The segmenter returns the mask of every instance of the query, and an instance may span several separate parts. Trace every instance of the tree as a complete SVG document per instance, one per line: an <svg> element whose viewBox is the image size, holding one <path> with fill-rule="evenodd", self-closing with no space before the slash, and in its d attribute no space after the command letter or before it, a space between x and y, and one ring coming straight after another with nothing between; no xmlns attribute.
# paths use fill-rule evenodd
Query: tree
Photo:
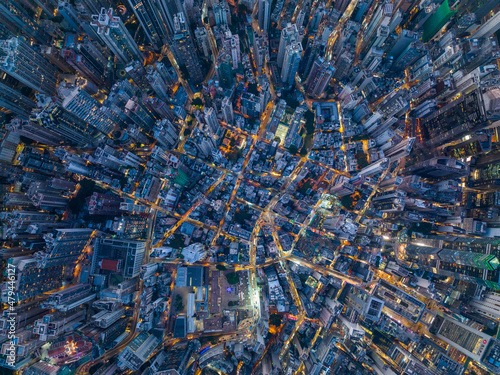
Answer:
<svg viewBox="0 0 500 375"><path fill-rule="evenodd" d="M341 200L341 204L347 209L350 210L354 207L355 203L353 198L351 195L347 195L342 197L341 196L340 202Z"/></svg>
<svg viewBox="0 0 500 375"><path fill-rule="evenodd" d="M235 272L231 272L226 275L226 277L228 284L233 285L238 284L239 282L239 275Z"/></svg>
<svg viewBox="0 0 500 375"><path fill-rule="evenodd" d="M305 121L306 119L305 127L307 134L310 134L314 133L315 128L314 125L314 120L315 116L313 112L309 110L304 114Z"/></svg>
<svg viewBox="0 0 500 375"><path fill-rule="evenodd" d="M281 139L280 138L276 136L274 139L274 141L278 142L279 144L281 141Z"/></svg>
<svg viewBox="0 0 500 375"><path fill-rule="evenodd" d="M183 310L184 306L183 303L183 299L181 295L176 295L175 304L175 309L178 311Z"/></svg>
<svg viewBox="0 0 500 375"><path fill-rule="evenodd" d="M302 156L306 156L308 152L306 148L304 147L302 147L300 151L300 155Z"/></svg>
<svg viewBox="0 0 500 375"><path fill-rule="evenodd" d="M349 139L349 142L356 142L364 140L367 140L371 138L366 134L361 134L359 135L354 136Z"/></svg>
<svg viewBox="0 0 500 375"><path fill-rule="evenodd" d="M120 179L120 186L122 190L128 182L128 178L124 176L123 175Z"/></svg>
<svg viewBox="0 0 500 375"><path fill-rule="evenodd" d="M76 197L71 199L69 202L68 207L72 213L77 214L80 212L85 204L86 198L92 195L95 187L95 182L87 179L83 179L79 184L80 188Z"/></svg>
<svg viewBox="0 0 500 375"><path fill-rule="evenodd" d="M365 167L369 164L368 162L367 155L363 152L358 152L357 154L356 152L356 157L359 170L360 169Z"/></svg>
<svg viewBox="0 0 500 375"><path fill-rule="evenodd" d="M236 144L236 140L233 138L231 138L229 145L230 143L230 147L234 147Z"/></svg>
<svg viewBox="0 0 500 375"><path fill-rule="evenodd" d="M31 145L35 143L33 140L21 135L20 137L20 141L25 144L27 145Z"/></svg>
<svg viewBox="0 0 500 375"><path fill-rule="evenodd" d="M192 133L191 129L187 128L184 130L184 136L187 137ZM192 123L192 120L191 121Z"/></svg>
<svg viewBox="0 0 500 375"><path fill-rule="evenodd" d="M184 78L182 79L187 80L189 77L189 73L187 68L186 65L183 64L179 66L179 70L181 74L181 78Z"/></svg>
<svg viewBox="0 0 500 375"><path fill-rule="evenodd" d="M278 327L281 325L283 317L281 315L273 313L273 314L270 315L269 324Z"/></svg>
<svg viewBox="0 0 500 375"><path fill-rule="evenodd" d="M223 265L218 264L217 266L216 264L216 269L220 271L222 271L226 270L226 267Z"/></svg>
<svg viewBox="0 0 500 375"><path fill-rule="evenodd" d="M240 3L239 5L238 3L238 13L247 13L248 11L248 10L245 4Z"/></svg>
<svg viewBox="0 0 500 375"><path fill-rule="evenodd" d="M244 224L245 222L245 220L250 219L251 216L248 211L244 210L237 210L233 217L235 222L239 223L240 224Z"/></svg>
<svg viewBox="0 0 500 375"><path fill-rule="evenodd" d="M257 83L249 83L247 89L248 92L254 94L254 95L258 95L258 88Z"/></svg>
<svg viewBox="0 0 500 375"><path fill-rule="evenodd" d="M284 95L283 95L282 99L284 99L288 106L294 108L298 107L300 103L292 96L290 92L288 92Z"/></svg>
<svg viewBox="0 0 500 375"><path fill-rule="evenodd" d="M203 107L204 104L202 99L198 97L197 97L192 100L192 105L196 107Z"/></svg>
<svg viewBox="0 0 500 375"><path fill-rule="evenodd" d="M209 24L209 19L206 15L204 18L203 16L203 23L205 24Z"/></svg>
<svg viewBox="0 0 500 375"><path fill-rule="evenodd" d="M297 153L298 149L295 145L291 145L288 149L289 152L293 155L295 155Z"/></svg>

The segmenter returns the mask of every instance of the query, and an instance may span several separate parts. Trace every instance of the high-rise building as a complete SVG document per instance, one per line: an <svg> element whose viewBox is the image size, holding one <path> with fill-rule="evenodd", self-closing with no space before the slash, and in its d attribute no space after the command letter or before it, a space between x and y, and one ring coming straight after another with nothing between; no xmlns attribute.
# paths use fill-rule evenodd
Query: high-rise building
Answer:
<svg viewBox="0 0 500 375"><path fill-rule="evenodd" d="M439 179L442 178L458 178L466 176L469 174L469 166L463 162L458 160L446 157L436 157L423 161L419 162L412 166L405 168L402 173L406 175L415 174L427 178Z"/></svg>
<svg viewBox="0 0 500 375"><path fill-rule="evenodd" d="M344 12L351 1L352 0L338 0L340 1L336 1L334 5L334 8L338 10L342 13L344 13Z"/></svg>
<svg viewBox="0 0 500 375"><path fill-rule="evenodd" d="M9 111L10 111L17 115L22 116L25 118L29 118L32 109L36 106L35 102L27 97L20 93L16 90L0 82L0 107L2 107Z"/></svg>
<svg viewBox="0 0 500 375"><path fill-rule="evenodd" d="M258 17L258 23L260 31L267 34L269 31L270 20L271 10L271 5L269 1L270 0L259 0Z"/></svg>
<svg viewBox="0 0 500 375"><path fill-rule="evenodd" d="M294 82L296 73L297 73L301 57L303 52L301 43L297 42L293 42L287 46L282 66L281 79L283 83L289 86Z"/></svg>
<svg viewBox="0 0 500 375"><path fill-rule="evenodd" d="M324 91L331 79L334 73L334 69L331 65L331 63L321 58L317 58L314 62L306 83L306 92L313 97L318 98L322 95Z"/></svg>
<svg viewBox="0 0 500 375"><path fill-rule="evenodd" d="M160 75L165 83L169 86L174 85L177 81L177 75L175 71L171 66L167 67L164 63L160 62L155 62L154 66L156 70Z"/></svg>
<svg viewBox="0 0 500 375"><path fill-rule="evenodd" d="M471 38L475 38L480 39L478 38L488 37L497 32L500 28L500 11L497 11L497 12L476 30L471 36Z"/></svg>
<svg viewBox="0 0 500 375"><path fill-rule="evenodd" d="M233 69L237 69L238 65L241 61L240 42L238 35L233 35L229 29L223 34L223 45L225 49L227 54L231 55L232 67Z"/></svg>
<svg viewBox="0 0 500 375"><path fill-rule="evenodd" d="M40 53L34 50L24 38L20 37L14 37L10 39L0 41L0 49L3 53L0 57L0 69L25 85L41 93L49 95L54 95L59 75L58 69L53 65Z"/></svg>
<svg viewBox="0 0 500 375"><path fill-rule="evenodd" d="M335 63L335 71L333 77L333 78L337 80L341 80L347 73L351 68L352 66L353 58L351 54L349 53L344 53L339 57Z"/></svg>
<svg viewBox="0 0 500 375"><path fill-rule="evenodd" d="M366 176L370 177L369 176L377 174L381 172L386 169L389 165L389 159L387 158L383 158L365 167L359 171L358 170L358 175Z"/></svg>
<svg viewBox="0 0 500 375"><path fill-rule="evenodd" d="M91 273L93 274L97 273L97 269L99 266L99 262L104 259L111 260L121 260L123 266L121 270L122 276L126 278L133 278L139 275L145 255L146 243L143 241L112 239L98 239L95 244L92 260L92 266Z"/></svg>
<svg viewBox="0 0 500 375"><path fill-rule="evenodd" d="M63 274L63 265L58 265L41 269L38 267L36 259L30 256L20 256L11 258L6 262L15 266L16 272L15 276L14 295L16 302L21 301L38 296L44 293L58 288L62 286ZM2 302L6 303L10 300L7 292L11 288L6 288L6 284L2 286Z"/></svg>
<svg viewBox="0 0 500 375"><path fill-rule="evenodd" d="M42 303L42 307L63 312L69 311L95 299L97 295L92 293L91 286L88 284L78 284L56 292L51 294L47 300Z"/></svg>
<svg viewBox="0 0 500 375"><path fill-rule="evenodd" d="M220 127L220 125L215 111L214 108L209 107L205 107L203 113L208 132L215 138L217 138L219 133Z"/></svg>
<svg viewBox="0 0 500 375"><path fill-rule="evenodd" d="M490 340L494 340L491 336L465 324L448 316L436 315L429 330L433 334L445 342L474 360L480 362L483 357L490 342Z"/></svg>
<svg viewBox="0 0 500 375"><path fill-rule="evenodd" d="M88 35L85 35L78 40L76 40L76 36L68 33L66 37L65 49L62 51L62 55L66 60L66 62L88 80L99 86L109 86L109 80L107 74L107 66L108 60L99 47L90 39Z"/></svg>
<svg viewBox="0 0 500 375"><path fill-rule="evenodd" d="M144 90L148 88L147 86L148 82L146 77L147 73L141 61L135 60L130 62L126 65L124 69L128 78L132 80L139 89Z"/></svg>
<svg viewBox="0 0 500 375"><path fill-rule="evenodd" d="M209 36L206 28L204 27L197 27L194 32L195 34L195 38L198 50L201 54L202 52L204 57L209 57L211 52Z"/></svg>
<svg viewBox="0 0 500 375"><path fill-rule="evenodd" d="M64 19L69 26L73 31L77 31L81 29L81 21L79 17L78 13L74 6L67 0L59 0L57 8L58 12Z"/></svg>
<svg viewBox="0 0 500 375"><path fill-rule="evenodd" d="M417 240L412 240L406 247L403 259L408 262L412 262L420 268L427 271L440 275L449 276L461 280L499 290L500 286L498 282L500 274L499 261L500 251L496 239L443 236L429 236L431 237Z"/></svg>
<svg viewBox="0 0 500 375"><path fill-rule="evenodd" d="M390 162L391 163L409 155L413 146L415 142L415 138L410 137L384 151L384 155L389 158Z"/></svg>
<svg viewBox="0 0 500 375"><path fill-rule="evenodd" d="M35 182L30 185L28 192L28 194L34 205L34 206L46 209L61 209L66 208L69 201L69 197L64 196L61 192L49 186L43 182Z"/></svg>
<svg viewBox="0 0 500 375"><path fill-rule="evenodd" d="M226 1L222 0L223 1L213 3L212 7L214 15L216 25L226 25L228 24L228 20L230 20L230 14L229 7Z"/></svg>
<svg viewBox="0 0 500 375"><path fill-rule="evenodd" d="M227 124L232 125L234 121L234 113L231 99L228 97L224 97L222 101L221 110L224 120Z"/></svg>
<svg viewBox="0 0 500 375"><path fill-rule="evenodd" d="M59 70L63 73L73 73L74 71L73 67L68 63L61 53L61 49L54 46L50 46L44 45L46 46L40 46L40 51L42 55L46 58L53 64L57 66Z"/></svg>
<svg viewBox="0 0 500 375"><path fill-rule="evenodd" d="M350 195L354 193L355 191L355 187L351 184L348 182L343 182L343 183L335 185L330 189L330 193L333 194L337 195L338 197L342 197L346 195Z"/></svg>
<svg viewBox="0 0 500 375"><path fill-rule="evenodd" d="M204 78L194 44L194 42L187 28L187 25L183 13L178 13L175 18L175 33L170 43L171 50L176 60L180 67L184 67L187 71L191 80L196 84L198 84L202 82Z"/></svg>
<svg viewBox="0 0 500 375"><path fill-rule="evenodd" d="M399 57L413 41L418 41L419 37L419 33L410 31L405 29L404 28L398 36L395 42L394 42L390 51L388 54L389 57L397 60ZM378 47L380 46L375 46Z"/></svg>
<svg viewBox="0 0 500 375"><path fill-rule="evenodd" d="M220 86L226 88L230 88L233 83L233 72L231 60L231 56L224 50L222 50L217 57L216 69L217 71L217 78L218 76Z"/></svg>
<svg viewBox="0 0 500 375"><path fill-rule="evenodd" d="M26 34L40 43L45 44L50 42L50 36L43 30L27 8L25 8L23 3L16 0L5 0L0 3L0 24L6 28L11 34L16 35Z"/></svg>
<svg viewBox="0 0 500 375"><path fill-rule="evenodd" d="M311 36L307 41L306 48L298 70L299 75L303 78L308 77L312 67L317 58L320 51L320 43L316 41Z"/></svg>
<svg viewBox="0 0 500 375"><path fill-rule="evenodd" d="M179 138L179 130L177 126L167 119L162 120L157 122L154 129L154 137L159 143L163 147L167 150L173 149L177 143Z"/></svg>
<svg viewBox="0 0 500 375"><path fill-rule="evenodd" d="M149 42L151 43L156 50L160 49L165 41L166 42L168 34L167 23L163 11L161 2L153 0L128 0L129 3L141 25Z"/></svg>
<svg viewBox="0 0 500 375"><path fill-rule="evenodd" d="M39 268L45 268L60 265L69 265L77 260L83 253L85 247L93 234L93 230L89 228L84 228L80 229L58 229L51 233L44 235L44 237L46 244L45 250L35 253L35 259L37 260Z"/></svg>
<svg viewBox="0 0 500 375"><path fill-rule="evenodd" d="M187 30L189 26L189 22L183 6L180 0L166 0L161 2L160 3L161 9L165 19L167 23L167 26L170 36L174 35L177 31L176 26L176 17L181 12L186 23L185 30Z"/></svg>
<svg viewBox="0 0 500 375"><path fill-rule="evenodd" d="M293 43L297 41L299 36L297 28L295 24L291 24L289 23L286 27L282 29L278 51L277 61L278 67L282 67L285 56L286 51L288 46Z"/></svg>
<svg viewBox="0 0 500 375"><path fill-rule="evenodd" d="M269 60L269 42L268 38L262 35L255 35L253 45L253 54L256 66L259 71L263 68L266 60Z"/></svg>
<svg viewBox="0 0 500 375"><path fill-rule="evenodd" d="M58 87L58 93L62 100L62 107L66 110L93 126L104 134L110 134L115 126L114 121L110 118L107 115L100 107L99 102L90 95L84 90L75 85L67 84L64 82Z"/></svg>
<svg viewBox="0 0 500 375"><path fill-rule="evenodd" d="M141 332L120 354L118 358L118 366L122 369L129 369L134 371L138 370L141 366L148 358L153 351L160 342L160 341L155 335L144 332Z"/></svg>
<svg viewBox="0 0 500 375"><path fill-rule="evenodd" d="M95 29L98 35L123 65L135 60L144 61L142 53L134 40L119 17L114 15L112 7L108 9L102 8L99 15L92 15L92 20L91 24Z"/></svg>
<svg viewBox="0 0 500 375"><path fill-rule="evenodd" d="M169 104L155 97L147 96L149 95L144 95L142 99L143 104L147 107L156 118L160 119L165 118L171 121L174 121L176 117ZM140 141L145 144L149 142L146 141Z"/></svg>
<svg viewBox="0 0 500 375"><path fill-rule="evenodd" d="M43 108L35 110L32 114L31 119L33 123L38 124L42 127L63 137L66 141L76 145L89 145L99 143L103 138L103 134L101 133L91 125L54 103L50 103Z"/></svg>
<svg viewBox="0 0 500 375"><path fill-rule="evenodd" d="M92 215L112 215L116 213L120 208L120 206L123 201L123 199L118 196L114 194L105 194L94 192L87 200L89 212Z"/></svg>
<svg viewBox="0 0 500 375"><path fill-rule="evenodd" d="M146 78L149 84L159 98L163 100L167 100L168 96L168 88L165 82L161 76L158 72L153 66L149 66L147 70L147 74Z"/></svg>
<svg viewBox="0 0 500 375"><path fill-rule="evenodd" d="M402 71L408 66L412 64L420 58L427 52L423 44L419 41L414 41L409 44L406 48L399 56L399 57L395 59L391 69L397 71Z"/></svg>

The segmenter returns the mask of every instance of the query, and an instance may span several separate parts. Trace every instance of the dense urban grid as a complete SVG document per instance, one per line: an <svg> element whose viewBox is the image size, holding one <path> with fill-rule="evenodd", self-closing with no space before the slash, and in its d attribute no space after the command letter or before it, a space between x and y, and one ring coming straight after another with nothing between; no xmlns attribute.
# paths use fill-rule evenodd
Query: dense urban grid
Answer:
<svg viewBox="0 0 500 375"><path fill-rule="evenodd" d="M500 4L499 0L154 0L0 0L0 208L1 260L0 367L1 374L50 375L201 375L351 375L386 374L425 375L500 374Z"/></svg>

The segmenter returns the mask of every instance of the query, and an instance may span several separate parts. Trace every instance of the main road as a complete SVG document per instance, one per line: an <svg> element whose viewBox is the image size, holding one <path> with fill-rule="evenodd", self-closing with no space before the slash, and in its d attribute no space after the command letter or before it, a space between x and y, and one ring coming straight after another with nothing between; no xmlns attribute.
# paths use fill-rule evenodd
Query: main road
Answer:
<svg viewBox="0 0 500 375"><path fill-rule="evenodd" d="M90 362L84 363L77 369L76 374L88 374L89 367L101 363L106 362L113 357L125 349L135 338L138 335L137 330L137 324L141 302L140 297L144 288L144 284L142 279L140 278L138 292L136 295L133 317L131 322L129 334L116 346L110 350L105 352L102 356ZM149 263L149 258L152 246L152 239L157 213L155 209L150 214L148 221L148 229L146 241L146 249L143 264Z"/></svg>

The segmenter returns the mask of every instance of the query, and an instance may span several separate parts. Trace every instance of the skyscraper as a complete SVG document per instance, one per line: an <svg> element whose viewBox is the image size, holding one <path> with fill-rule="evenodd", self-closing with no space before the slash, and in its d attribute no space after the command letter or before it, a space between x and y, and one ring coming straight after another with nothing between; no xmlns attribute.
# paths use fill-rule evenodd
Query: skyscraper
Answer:
<svg viewBox="0 0 500 375"><path fill-rule="evenodd" d="M176 144L177 144L179 135L179 131L178 127L173 124L172 122L167 119L163 119L157 122L154 129L154 137L162 147L163 147L167 150L173 149Z"/></svg>
<svg viewBox="0 0 500 375"><path fill-rule="evenodd" d="M184 7L182 5L180 0L164 0L160 2L161 10L163 14L166 21L168 30L171 36L176 33L175 17L181 12L186 23L186 30L189 25L189 22L185 13Z"/></svg>
<svg viewBox="0 0 500 375"><path fill-rule="evenodd" d="M308 94L314 97L319 98L323 93L323 92L330 81L334 73L334 69L331 65L331 63L321 58L317 58L314 62L306 83L306 90Z"/></svg>
<svg viewBox="0 0 500 375"><path fill-rule="evenodd" d="M158 71L152 66L149 66L147 70L147 74L146 78L149 84L156 94L160 99L165 100L168 98L168 87Z"/></svg>
<svg viewBox="0 0 500 375"><path fill-rule="evenodd" d="M180 67L184 66L188 72L189 76L196 85L202 82L204 78L192 38L187 28L183 13L178 13L176 16L176 31L173 37L170 45L173 54Z"/></svg>
<svg viewBox="0 0 500 375"><path fill-rule="evenodd" d="M74 85L62 83L58 89L59 96L63 99L62 107L86 122L92 125L104 134L110 134L114 127L114 122L101 109L98 101L95 99L85 91Z"/></svg>
<svg viewBox="0 0 500 375"><path fill-rule="evenodd" d="M214 138L217 138L220 129L220 125L215 111L213 108L205 107L203 113L204 117L207 127L207 129Z"/></svg>
<svg viewBox="0 0 500 375"><path fill-rule="evenodd" d="M58 265L41 269L37 266L37 262L32 256L20 256L8 259L8 264L13 264L16 268L16 279L14 287L14 297L16 301L23 301L29 298L35 297L48 291L59 288L62 284L63 274L63 265ZM5 304L10 300L7 292L11 288L5 288L6 284L2 286L2 300Z"/></svg>
<svg viewBox="0 0 500 375"><path fill-rule="evenodd" d="M144 61L142 53L132 37L119 17L113 15L113 9L111 8L107 10L105 8L101 8L100 14L92 16L92 20L91 24L95 29L98 35L122 64L126 64L131 61L135 60Z"/></svg>
<svg viewBox="0 0 500 375"><path fill-rule="evenodd" d="M23 6L22 2L15 0L5 0L0 3L0 24L6 27L12 34L17 35L23 33L43 44L50 42L50 36L41 28L35 20Z"/></svg>
<svg viewBox="0 0 500 375"><path fill-rule="evenodd" d="M278 67L282 67L287 47L298 39L298 32L297 28L295 24L288 24L283 30L282 28L277 60Z"/></svg>
<svg viewBox="0 0 500 375"><path fill-rule="evenodd" d="M345 53L340 56L336 62L335 67L336 68L335 72L333 76L334 79L339 80L343 78L351 68L352 67L353 57L350 53Z"/></svg>
<svg viewBox="0 0 500 375"><path fill-rule="evenodd" d="M299 65L301 57L303 52L301 43L297 42L293 42L287 46L282 66L281 78L283 83L290 86L294 81Z"/></svg>
<svg viewBox="0 0 500 375"><path fill-rule="evenodd" d="M62 55L70 66L81 74L86 79L98 86L107 86L109 83L107 75L107 59L95 44L85 35L80 43L75 43L69 40L73 39L67 35L67 48L62 51Z"/></svg>
<svg viewBox="0 0 500 375"><path fill-rule="evenodd" d="M161 2L154 0L128 0L128 1L141 25L149 42L151 43L156 50L162 47L163 43L166 42L168 34L167 21L161 7Z"/></svg>
<svg viewBox="0 0 500 375"><path fill-rule="evenodd" d="M224 0L220 2L215 2L212 6L216 25L220 25L222 24L227 25L228 23L228 19L230 19L230 14L229 7L226 1Z"/></svg>
<svg viewBox="0 0 500 375"><path fill-rule="evenodd" d="M0 57L0 69L27 86L41 93L49 95L54 95L59 75L58 69L53 65L38 52L34 50L24 38L20 37L14 37L10 39L0 41L0 49L3 53Z"/></svg>
<svg viewBox="0 0 500 375"><path fill-rule="evenodd" d="M271 7L269 0L259 0L258 17L258 22L260 31L267 34L269 30L270 19Z"/></svg>
<svg viewBox="0 0 500 375"><path fill-rule="evenodd" d="M101 133L93 126L69 112L54 103L50 103L45 107L34 111L30 119L44 128L59 135L72 144L81 146L94 144L99 142L103 138L103 134Z"/></svg>
<svg viewBox="0 0 500 375"><path fill-rule="evenodd" d="M36 106L35 102L20 93L14 89L0 82L0 106L18 115L28 118L32 109Z"/></svg>
<svg viewBox="0 0 500 375"><path fill-rule="evenodd" d="M92 260L92 268L91 273L96 273L99 260L107 259L120 260L123 262L122 276L126 278L133 278L139 275L142 263L145 256L145 242L143 241L112 239L98 239L95 245Z"/></svg>
<svg viewBox="0 0 500 375"><path fill-rule="evenodd" d="M9 123L6 126L8 130L11 130L21 135L40 143L50 146L54 146L62 142L64 138L58 134L50 130L36 124L24 118L16 117Z"/></svg>
<svg viewBox="0 0 500 375"><path fill-rule="evenodd" d="M500 283L498 283L500 274L499 261L500 252L497 239L491 239L445 236L440 236L434 235L427 238L417 240L413 240L406 246L403 257L405 261L414 262L420 269L440 275L449 276L472 283L485 286L494 289L500 290Z"/></svg>
<svg viewBox="0 0 500 375"><path fill-rule="evenodd" d="M317 59L319 52L320 43L310 36L307 41L306 49L305 49L303 57L299 66L298 72L300 76L304 78L308 76L315 60Z"/></svg>
<svg viewBox="0 0 500 375"><path fill-rule="evenodd" d="M118 365L121 369L125 369L138 370L142 364L149 356L160 342L160 341L155 335L146 333L147 332L141 332L120 354L118 358L119 360Z"/></svg>
<svg viewBox="0 0 500 375"><path fill-rule="evenodd" d="M60 265L69 265L76 261L82 254L85 246L92 236L93 230L89 228L83 228L79 229L58 229L51 233L44 235L44 237L46 244L45 250L35 253L35 259L37 260L39 268L45 268Z"/></svg>
<svg viewBox="0 0 500 375"><path fill-rule="evenodd" d="M221 110L224 120L227 124L232 125L234 120L234 115L232 103L230 98L228 97L224 97L222 101Z"/></svg>

